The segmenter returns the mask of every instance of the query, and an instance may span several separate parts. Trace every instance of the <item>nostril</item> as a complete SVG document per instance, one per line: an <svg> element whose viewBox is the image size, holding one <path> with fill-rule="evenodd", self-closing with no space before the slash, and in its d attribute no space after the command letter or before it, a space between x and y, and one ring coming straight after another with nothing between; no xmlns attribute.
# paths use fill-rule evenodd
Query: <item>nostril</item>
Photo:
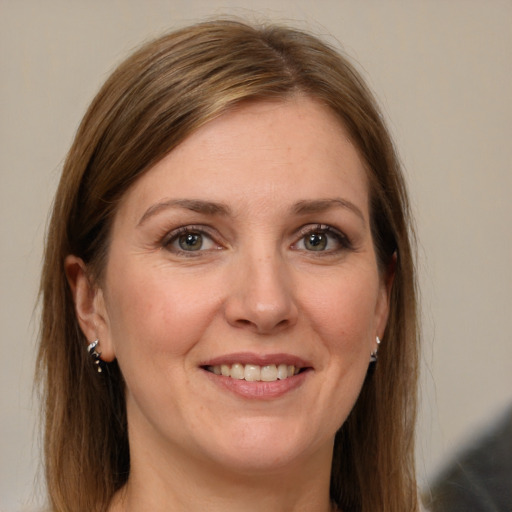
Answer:
<svg viewBox="0 0 512 512"><path fill-rule="evenodd" d="M258 332L263 333L270 332L274 332L277 330L282 330L290 325L289 319L281 319L278 323L274 324L270 322L268 323L261 321L252 321L248 319L240 318L233 323L240 328L249 328L253 329Z"/></svg>
<svg viewBox="0 0 512 512"><path fill-rule="evenodd" d="M261 334L274 332L288 328L294 324L297 318L297 309L294 301L290 294L281 289L275 290L276 286L268 288L262 285L255 285L240 293L234 293L226 300L224 312L226 320L233 326L243 329L250 329Z"/></svg>

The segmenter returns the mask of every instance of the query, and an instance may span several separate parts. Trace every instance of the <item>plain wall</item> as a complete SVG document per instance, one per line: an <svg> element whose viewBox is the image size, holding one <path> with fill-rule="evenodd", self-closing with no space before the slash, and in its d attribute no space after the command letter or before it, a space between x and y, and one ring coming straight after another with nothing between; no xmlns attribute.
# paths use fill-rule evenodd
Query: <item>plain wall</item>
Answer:
<svg viewBox="0 0 512 512"><path fill-rule="evenodd" d="M512 3L508 0L387 1L379 0L239 0L81 0L0 0L0 302L1 348L0 393L0 511L32 510L38 502L35 482L38 466L37 400L31 395L38 313L35 307L46 219L65 154L88 103L114 66L141 42L173 28L219 14L289 22L338 43L357 62L380 101L403 159L413 201L420 243L418 264L422 294L424 357L421 407L418 434L418 471L423 485L451 452L478 429L484 427L512 398L512 239L511 235L512 147Z"/></svg>

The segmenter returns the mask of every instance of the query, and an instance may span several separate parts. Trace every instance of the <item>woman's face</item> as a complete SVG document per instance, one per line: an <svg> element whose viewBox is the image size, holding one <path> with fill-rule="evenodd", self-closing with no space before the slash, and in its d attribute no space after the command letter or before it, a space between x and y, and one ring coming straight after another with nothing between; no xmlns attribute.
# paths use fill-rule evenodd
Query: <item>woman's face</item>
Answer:
<svg viewBox="0 0 512 512"><path fill-rule="evenodd" d="M364 381L376 336L383 334L388 311L387 279L379 274L370 229L368 189L363 162L343 127L324 106L300 96L290 101L248 104L205 125L141 177L122 199L113 224L109 257L97 305L99 338L104 355L117 358L126 382L126 396L132 458L148 453L218 464L241 471L255 471L285 466L302 461L325 463L331 456L334 435L354 405Z"/></svg>

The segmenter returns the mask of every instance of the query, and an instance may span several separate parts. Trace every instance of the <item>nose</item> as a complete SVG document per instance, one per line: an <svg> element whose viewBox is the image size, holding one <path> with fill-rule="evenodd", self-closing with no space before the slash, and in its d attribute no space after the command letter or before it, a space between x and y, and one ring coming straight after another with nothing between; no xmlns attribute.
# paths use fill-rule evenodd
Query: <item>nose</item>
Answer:
<svg viewBox="0 0 512 512"><path fill-rule="evenodd" d="M241 256L236 263L236 268L231 270L229 279L228 294L225 305L225 315L228 323L235 327L248 329L259 334L271 334L283 331L296 323L298 316L298 310L295 298L293 281L284 261L277 255L268 254L259 256L247 257Z"/></svg>

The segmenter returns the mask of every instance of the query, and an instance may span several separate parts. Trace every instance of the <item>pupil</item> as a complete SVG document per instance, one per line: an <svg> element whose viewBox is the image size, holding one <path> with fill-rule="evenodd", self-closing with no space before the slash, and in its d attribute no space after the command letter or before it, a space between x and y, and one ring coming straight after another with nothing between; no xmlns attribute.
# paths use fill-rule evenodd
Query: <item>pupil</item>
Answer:
<svg viewBox="0 0 512 512"><path fill-rule="evenodd" d="M197 250L201 248L202 244L202 238L200 234L190 233L182 236L179 240L179 244L182 249L190 251L191 250Z"/></svg>
<svg viewBox="0 0 512 512"><path fill-rule="evenodd" d="M306 244L310 249L315 250L320 250L325 249L327 240L326 239L325 235L321 233L313 233L311 234L310 234L307 240L307 244Z"/></svg>

